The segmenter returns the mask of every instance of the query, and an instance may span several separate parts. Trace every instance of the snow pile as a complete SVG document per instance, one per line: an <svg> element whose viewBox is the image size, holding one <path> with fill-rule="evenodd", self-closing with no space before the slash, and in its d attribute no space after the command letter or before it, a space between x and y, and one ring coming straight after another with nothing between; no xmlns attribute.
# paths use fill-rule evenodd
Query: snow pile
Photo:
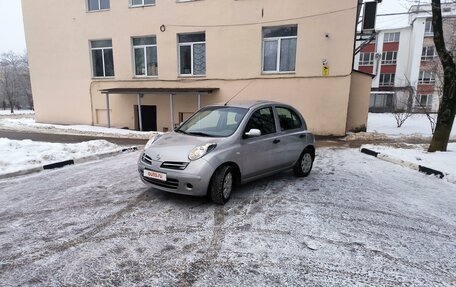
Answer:
<svg viewBox="0 0 456 287"><path fill-rule="evenodd" d="M108 142L104 140L97 140L73 144L50 143L44 142L36 142L29 140L24 140L20 141L3 138L0 138L0 174L4 174L30 168L38 167L43 165L66 160L73 159L96 154L118 150L119 146Z"/></svg>
<svg viewBox="0 0 456 287"><path fill-rule="evenodd" d="M442 152L428 153L426 149L429 145L421 145L403 144L394 146L374 145L364 145L361 147L370 149L380 153L413 163L434 169L443 172L445 175L444 179L452 183L456 183L456 143L449 143L447 152Z"/></svg>
<svg viewBox="0 0 456 287"><path fill-rule="evenodd" d="M422 114L415 114L408 118L400 128L398 128L393 114L389 113L369 113L368 119L367 132L358 133L349 135L344 139L349 140L383 140L392 138L396 139L411 140L430 140L432 136L432 132L430 123L426 116ZM456 140L456 126L454 124L451 135L451 139Z"/></svg>
<svg viewBox="0 0 456 287"><path fill-rule="evenodd" d="M50 133L69 134L114 137L148 139L159 132L144 132L113 128L108 128L96 126L82 125L60 125L36 123L34 119L30 118L7 118L5 119L0 119L0 128L23 131L43 132Z"/></svg>
<svg viewBox="0 0 456 287"><path fill-rule="evenodd" d="M14 110L14 112L12 115L11 113L9 109L5 109L7 110L0 110L0 116L4 115L8 116L11 115L11 116L18 115L34 115L35 112L32 110Z"/></svg>

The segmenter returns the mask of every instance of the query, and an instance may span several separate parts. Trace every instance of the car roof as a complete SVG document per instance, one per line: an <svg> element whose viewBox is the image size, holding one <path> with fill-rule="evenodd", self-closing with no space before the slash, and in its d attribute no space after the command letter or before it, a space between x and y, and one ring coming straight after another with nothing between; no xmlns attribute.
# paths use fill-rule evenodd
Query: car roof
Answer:
<svg viewBox="0 0 456 287"><path fill-rule="evenodd" d="M269 104L274 105L274 104L278 104L285 105L285 104L274 101L262 100L247 100L243 101L232 101L226 104L224 103L220 103L209 106L223 106L234 107L245 108L249 109L254 108L258 106Z"/></svg>

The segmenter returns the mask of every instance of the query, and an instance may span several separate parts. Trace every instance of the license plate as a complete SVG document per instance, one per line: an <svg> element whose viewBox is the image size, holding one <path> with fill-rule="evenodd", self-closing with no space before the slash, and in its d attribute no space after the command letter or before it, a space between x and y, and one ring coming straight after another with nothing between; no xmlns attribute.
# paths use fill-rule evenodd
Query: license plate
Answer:
<svg viewBox="0 0 456 287"><path fill-rule="evenodd" d="M162 181L167 181L167 177L165 173L162 173L148 170L144 170L144 173L143 173L145 177L150 178L156 179Z"/></svg>

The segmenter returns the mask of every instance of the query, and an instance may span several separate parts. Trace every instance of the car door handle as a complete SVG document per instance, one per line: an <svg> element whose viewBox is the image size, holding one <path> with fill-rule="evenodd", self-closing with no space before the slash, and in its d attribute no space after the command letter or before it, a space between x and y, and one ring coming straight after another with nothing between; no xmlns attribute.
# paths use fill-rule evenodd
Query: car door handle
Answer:
<svg viewBox="0 0 456 287"><path fill-rule="evenodd" d="M276 139L272 142L275 144L279 143L281 141L278 139Z"/></svg>
<svg viewBox="0 0 456 287"><path fill-rule="evenodd" d="M301 134L300 136L299 134L299 138L306 138L306 135L305 134Z"/></svg>

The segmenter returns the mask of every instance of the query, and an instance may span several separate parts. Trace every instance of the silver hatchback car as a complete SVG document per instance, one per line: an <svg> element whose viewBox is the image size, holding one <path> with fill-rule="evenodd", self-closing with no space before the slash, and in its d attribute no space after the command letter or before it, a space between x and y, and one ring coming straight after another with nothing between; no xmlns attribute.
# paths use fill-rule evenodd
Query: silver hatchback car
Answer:
<svg viewBox="0 0 456 287"><path fill-rule="evenodd" d="M222 205L228 201L234 186L292 168L297 176L304 177L310 173L315 156L314 137L308 130L304 119L298 111L289 105L268 101L257 101L205 107L198 111L171 133L156 136L148 141L138 161L138 168L141 179L154 187L168 192L199 196L209 195L214 202Z"/></svg>

